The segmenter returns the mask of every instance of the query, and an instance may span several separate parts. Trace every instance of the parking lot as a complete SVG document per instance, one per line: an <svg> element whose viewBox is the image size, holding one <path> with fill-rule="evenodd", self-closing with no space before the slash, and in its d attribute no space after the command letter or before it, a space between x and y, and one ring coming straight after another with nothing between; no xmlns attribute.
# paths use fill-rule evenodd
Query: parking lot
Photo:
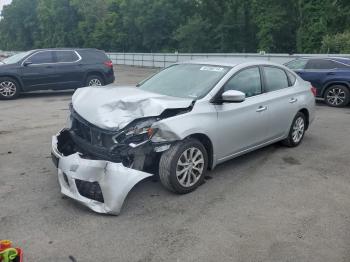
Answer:
<svg viewBox="0 0 350 262"><path fill-rule="evenodd" d="M322 102L318 103L316 120L308 131L304 141L299 147L291 149L276 144L230 161L209 172L205 184L193 193L179 196L166 191L157 180L147 179L136 186L129 195L120 216L99 215L60 194L56 171L50 157L51 136L59 131L65 124L72 92L47 93L27 94L14 101L0 101L0 238L12 240L24 249L25 261L196 261L349 261L350 253L350 141L349 137L350 123L350 107L338 109L325 106ZM116 68L117 85L135 84L157 70L121 66Z"/></svg>

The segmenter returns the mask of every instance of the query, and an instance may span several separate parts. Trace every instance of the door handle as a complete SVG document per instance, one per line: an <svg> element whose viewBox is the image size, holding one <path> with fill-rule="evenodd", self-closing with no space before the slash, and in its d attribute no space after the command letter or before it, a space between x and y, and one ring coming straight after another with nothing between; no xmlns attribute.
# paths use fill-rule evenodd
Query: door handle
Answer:
<svg viewBox="0 0 350 262"><path fill-rule="evenodd" d="M50 68L49 69L53 68L53 66L46 66L46 68Z"/></svg>
<svg viewBox="0 0 350 262"><path fill-rule="evenodd" d="M328 72L327 75L335 75L335 73L333 72Z"/></svg>
<svg viewBox="0 0 350 262"><path fill-rule="evenodd" d="M291 98L289 101L289 103L294 103L298 101L299 100L295 98Z"/></svg>
<svg viewBox="0 0 350 262"><path fill-rule="evenodd" d="M255 111L258 112L262 112L267 110L267 107L265 106L261 106Z"/></svg>

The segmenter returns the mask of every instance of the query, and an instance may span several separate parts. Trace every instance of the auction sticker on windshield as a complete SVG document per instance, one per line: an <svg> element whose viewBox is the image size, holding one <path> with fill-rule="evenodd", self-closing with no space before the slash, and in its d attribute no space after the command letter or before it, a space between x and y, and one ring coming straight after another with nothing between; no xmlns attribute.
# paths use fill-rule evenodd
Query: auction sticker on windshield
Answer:
<svg viewBox="0 0 350 262"><path fill-rule="evenodd" d="M220 67L218 67L204 66L199 69L202 71L207 71L220 72L224 71L224 68Z"/></svg>

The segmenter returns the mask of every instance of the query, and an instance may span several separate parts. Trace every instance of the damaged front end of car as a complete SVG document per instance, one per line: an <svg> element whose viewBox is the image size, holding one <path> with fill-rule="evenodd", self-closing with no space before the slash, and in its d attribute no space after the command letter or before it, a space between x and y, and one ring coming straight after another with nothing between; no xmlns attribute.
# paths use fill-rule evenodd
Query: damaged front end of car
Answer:
<svg viewBox="0 0 350 262"><path fill-rule="evenodd" d="M161 153L165 151L176 141L176 137L171 138L153 139L160 130L151 126L163 119L191 111L193 103L188 107L179 109L174 108L165 110L157 116L144 116L133 120L122 129L115 130L102 128L90 123L78 114L71 105L69 125L52 138L52 158L58 170L58 180L63 194L80 202L96 212L116 215L120 213L123 203L129 192L140 181L157 173L157 162Z"/></svg>

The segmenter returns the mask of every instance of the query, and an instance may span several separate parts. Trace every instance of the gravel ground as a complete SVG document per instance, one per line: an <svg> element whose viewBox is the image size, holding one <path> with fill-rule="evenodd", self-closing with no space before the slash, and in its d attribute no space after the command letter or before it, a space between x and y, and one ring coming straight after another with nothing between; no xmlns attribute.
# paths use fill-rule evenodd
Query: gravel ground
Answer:
<svg viewBox="0 0 350 262"><path fill-rule="evenodd" d="M317 118L307 134L304 141L298 148L289 149L276 144L220 165L208 174L210 179L192 194L179 196L166 191L160 184L149 179L138 184L129 195L120 216L99 215L60 194L55 170L50 158L51 137L65 124L72 92L54 93L27 94L14 101L0 101L0 238L12 240L24 249L26 261L167 261L345 261L350 261L350 173L349 169L350 151L350 108L336 109L327 107L321 103L317 107ZM117 67L118 85L135 84L155 71L150 69Z"/></svg>

